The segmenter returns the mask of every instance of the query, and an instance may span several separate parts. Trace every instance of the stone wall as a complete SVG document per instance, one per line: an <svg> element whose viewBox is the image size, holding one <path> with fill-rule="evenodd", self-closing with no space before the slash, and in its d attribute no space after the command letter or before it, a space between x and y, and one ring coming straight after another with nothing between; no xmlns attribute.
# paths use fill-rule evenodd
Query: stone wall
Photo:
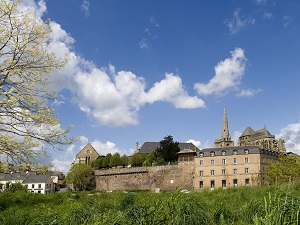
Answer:
<svg viewBox="0 0 300 225"><path fill-rule="evenodd" d="M158 189L165 190L169 191L177 189L186 189L190 190L193 189L194 165L170 165L166 166L143 167L127 168L123 168L104 170L95 170L96 184L96 190L104 190L108 191L117 190L150 190L154 191Z"/></svg>

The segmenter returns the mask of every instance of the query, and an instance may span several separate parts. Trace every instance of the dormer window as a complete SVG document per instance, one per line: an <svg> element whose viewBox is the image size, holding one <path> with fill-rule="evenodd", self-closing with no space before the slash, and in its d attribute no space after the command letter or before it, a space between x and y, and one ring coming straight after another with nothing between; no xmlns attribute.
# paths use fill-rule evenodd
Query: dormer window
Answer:
<svg viewBox="0 0 300 225"><path fill-rule="evenodd" d="M210 154L210 156L215 156L215 152L213 151L211 151Z"/></svg>
<svg viewBox="0 0 300 225"><path fill-rule="evenodd" d="M224 150L223 149L221 153L224 157L226 155L226 151Z"/></svg>
<svg viewBox="0 0 300 225"><path fill-rule="evenodd" d="M205 156L204 155L204 153L202 152L198 155L201 157Z"/></svg>
<svg viewBox="0 0 300 225"><path fill-rule="evenodd" d="M237 153L237 150L233 150L233 155L237 155L238 151Z"/></svg>
<svg viewBox="0 0 300 225"><path fill-rule="evenodd" d="M249 154L249 150L247 149L245 149L244 152L244 154Z"/></svg>

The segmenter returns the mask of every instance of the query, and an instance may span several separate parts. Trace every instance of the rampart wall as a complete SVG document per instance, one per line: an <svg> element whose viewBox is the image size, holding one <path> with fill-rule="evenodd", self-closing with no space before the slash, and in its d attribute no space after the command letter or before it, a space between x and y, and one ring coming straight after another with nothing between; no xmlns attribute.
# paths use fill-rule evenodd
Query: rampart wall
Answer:
<svg viewBox="0 0 300 225"><path fill-rule="evenodd" d="M96 186L96 190L103 190L107 191L120 190L150 190L154 191L159 189L160 190L165 190L169 191L177 189L186 189L190 190L193 189L194 165L168 165L166 166L140 167L128 168L121 168L105 170L96 170L95 173Z"/></svg>

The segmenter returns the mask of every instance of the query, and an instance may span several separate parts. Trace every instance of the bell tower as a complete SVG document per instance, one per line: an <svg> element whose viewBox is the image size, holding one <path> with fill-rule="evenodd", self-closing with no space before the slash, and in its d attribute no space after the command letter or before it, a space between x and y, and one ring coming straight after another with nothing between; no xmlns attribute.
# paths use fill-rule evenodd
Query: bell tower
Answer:
<svg viewBox="0 0 300 225"><path fill-rule="evenodd" d="M214 146L217 147L230 147L234 146L234 142L232 141L229 133L228 124L228 120L227 115L226 108L224 108L223 118L222 133L221 138L219 138L215 139Z"/></svg>

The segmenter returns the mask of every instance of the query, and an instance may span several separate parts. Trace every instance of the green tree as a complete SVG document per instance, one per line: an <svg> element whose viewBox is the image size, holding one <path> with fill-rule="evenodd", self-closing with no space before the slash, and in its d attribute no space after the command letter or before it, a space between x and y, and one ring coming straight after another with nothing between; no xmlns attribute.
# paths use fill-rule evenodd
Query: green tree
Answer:
<svg viewBox="0 0 300 225"><path fill-rule="evenodd" d="M113 167L119 166L121 162L120 159L121 158L119 153L118 152L114 153L114 156L113 154L110 160L110 166Z"/></svg>
<svg viewBox="0 0 300 225"><path fill-rule="evenodd" d="M131 156L130 156L129 160L129 164L134 167L141 166L142 166L145 160L146 160L147 154L141 153L135 153Z"/></svg>
<svg viewBox="0 0 300 225"><path fill-rule="evenodd" d="M110 167L110 163L112 156L111 152L110 154L109 152L104 158L102 163L102 167L105 168L109 168Z"/></svg>
<svg viewBox="0 0 300 225"><path fill-rule="evenodd" d="M105 157L106 156L99 156L96 160L92 162L92 167L95 169L99 169L103 168L103 161Z"/></svg>
<svg viewBox="0 0 300 225"><path fill-rule="evenodd" d="M77 163L72 166L69 172L66 177L66 181L68 184L72 184L74 188L76 191L89 190L93 190L95 187L95 180L94 171L91 165L89 165L81 163Z"/></svg>
<svg viewBox="0 0 300 225"><path fill-rule="evenodd" d="M20 183L12 183L8 186L10 187L4 190L7 192L11 192L16 193L14 192L21 191L26 192L28 191L27 187L23 185Z"/></svg>
<svg viewBox="0 0 300 225"><path fill-rule="evenodd" d="M124 167L128 166L129 158L128 156L124 154L120 159L120 162L123 167Z"/></svg>
<svg viewBox="0 0 300 225"><path fill-rule="evenodd" d="M160 140L160 147L157 148L156 151L158 155L158 157L162 157L163 158L165 162L174 162L178 160L178 154L176 154L180 151L179 144L179 143L173 141L173 137L170 135L169 135L165 137L164 138L161 142Z"/></svg>
<svg viewBox="0 0 300 225"><path fill-rule="evenodd" d="M34 15L30 14L29 10L20 11L18 7L19 1L15 0L11 1L4 0L0 0L0 97L0 154L4 154L8 159L17 162L29 162L38 155L46 155L47 151L42 146L50 146L60 150L63 145L72 143L76 140L66 137L71 127L62 128L53 110L47 106L49 100L54 100L57 96L54 91L49 90L49 73L57 69L61 69L65 64L67 60L58 58L51 52L47 51L47 44L51 31L49 20L42 22Z"/></svg>
<svg viewBox="0 0 300 225"><path fill-rule="evenodd" d="M152 166L163 165L165 162L163 158L159 156L158 155L157 151L155 150L153 151L151 151L147 156L145 162L144 160L143 166Z"/></svg>
<svg viewBox="0 0 300 225"><path fill-rule="evenodd" d="M290 182L299 181L300 181L300 158L298 155L294 155L280 154L278 159L279 160L273 163L270 163L267 169L267 173L265 175L265 180L271 182L269 183L278 184L282 184Z"/></svg>

